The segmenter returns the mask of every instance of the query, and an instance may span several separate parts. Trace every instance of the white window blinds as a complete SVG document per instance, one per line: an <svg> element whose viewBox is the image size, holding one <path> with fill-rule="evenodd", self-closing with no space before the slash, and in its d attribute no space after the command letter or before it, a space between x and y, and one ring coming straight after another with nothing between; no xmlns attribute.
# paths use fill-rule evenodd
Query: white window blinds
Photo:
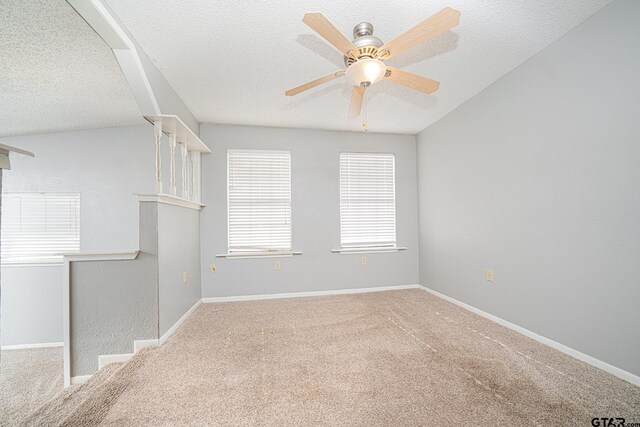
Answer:
<svg viewBox="0 0 640 427"><path fill-rule="evenodd" d="M4 193L2 197L2 218L1 247L2 263L58 262L62 260L60 253L80 250L80 195L76 193Z"/></svg>
<svg viewBox="0 0 640 427"><path fill-rule="evenodd" d="M342 248L365 247L396 247L395 188L395 158L394 154L374 153L340 153L340 207L341 229L341 244Z"/></svg>
<svg viewBox="0 0 640 427"><path fill-rule="evenodd" d="M289 152L280 151L228 150L228 237L229 253L256 252L287 252L292 250L291 235L291 157Z"/></svg>

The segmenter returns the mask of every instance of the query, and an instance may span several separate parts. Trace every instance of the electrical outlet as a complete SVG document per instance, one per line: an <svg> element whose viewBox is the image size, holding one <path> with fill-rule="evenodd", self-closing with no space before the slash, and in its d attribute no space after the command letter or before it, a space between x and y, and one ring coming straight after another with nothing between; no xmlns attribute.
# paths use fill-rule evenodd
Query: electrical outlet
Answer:
<svg viewBox="0 0 640 427"><path fill-rule="evenodd" d="M485 271L486 281L493 282L494 282L494 273L492 269L486 269Z"/></svg>
<svg viewBox="0 0 640 427"><path fill-rule="evenodd" d="M361 260L361 265L367 265L367 259L366 257L362 257Z"/></svg>
<svg viewBox="0 0 640 427"><path fill-rule="evenodd" d="M276 261L274 266L275 268L275 270L280 270L281 266L281 265L280 261Z"/></svg>
<svg viewBox="0 0 640 427"><path fill-rule="evenodd" d="M216 265L214 264L210 264L210 269L212 273L215 273L217 270Z"/></svg>
<svg viewBox="0 0 640 427"><path fill-rule="evenodd" d="M188 282L188 272L183 272L183 277L182 277L184 285L185 284L189 283Z"/></svg>

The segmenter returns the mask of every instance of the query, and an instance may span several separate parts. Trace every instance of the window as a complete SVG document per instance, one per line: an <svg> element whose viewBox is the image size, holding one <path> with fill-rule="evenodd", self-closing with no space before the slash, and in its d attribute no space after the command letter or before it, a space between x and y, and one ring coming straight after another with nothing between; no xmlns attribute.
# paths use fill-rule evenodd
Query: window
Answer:
<svg viewBox="0 0 640 427"><path fill-rule="evenodd" d="M2 263L9 264L59 262L63 259L61 253L80 250L80 195L76 193L4 193L2 197L2 216L1 247Z"/></svg>
<svg viewBox="0 0 640 427"><path fill-rule="evenodd" d="M372 249L381 248L396 248L395 187L395 158L394 154L374 153L340 153L340 190L341 248L368 248Z"/></svg>
<svg viewBox="0 0 640 427"><path fill-rule="evenodd" d="M291 157L289 151L272 151L228 150L228 236L229 254L265 254L277 252L292 252L291 231Z"/></svg>

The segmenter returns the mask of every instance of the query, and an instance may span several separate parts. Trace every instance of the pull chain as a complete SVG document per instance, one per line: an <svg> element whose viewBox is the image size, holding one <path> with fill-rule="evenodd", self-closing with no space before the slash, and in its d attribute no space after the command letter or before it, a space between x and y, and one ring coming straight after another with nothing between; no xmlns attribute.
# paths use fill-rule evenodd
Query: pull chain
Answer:
<svg viewBox="0 0 640 427"><path fill-rule="evenodd" d="M367 87L364 88L363 97L363 118L362 127L364 132L368 132L367 120L366 101L366 93Z"/></svg>

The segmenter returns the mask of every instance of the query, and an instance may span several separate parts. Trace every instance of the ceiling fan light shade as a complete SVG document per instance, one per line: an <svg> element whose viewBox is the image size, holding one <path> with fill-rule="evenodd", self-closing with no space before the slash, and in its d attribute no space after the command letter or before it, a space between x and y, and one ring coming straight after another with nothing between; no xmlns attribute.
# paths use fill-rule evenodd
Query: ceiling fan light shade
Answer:
<svg viewBox="0 0 640 427"><path fill-rule="evenodd" d="M345 72L345 76L350 83L354 86L368 86L381 80L386 75L386 66L382 61L375 59L361 59L349 66Z"/></svg>

